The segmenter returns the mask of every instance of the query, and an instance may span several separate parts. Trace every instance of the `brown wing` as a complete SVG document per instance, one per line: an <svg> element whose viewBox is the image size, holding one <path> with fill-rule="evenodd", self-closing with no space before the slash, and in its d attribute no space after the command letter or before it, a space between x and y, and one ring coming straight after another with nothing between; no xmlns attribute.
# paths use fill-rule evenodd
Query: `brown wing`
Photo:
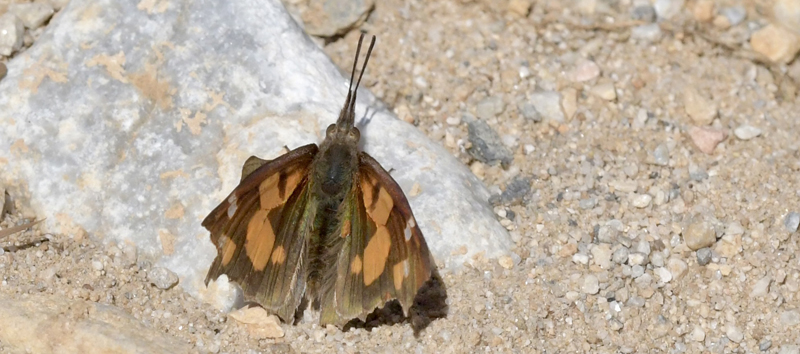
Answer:
<svg viewBox="0 0 800 354"><path fill-rule="evenodd" d="M318 150L317 145L311 144L296 149L270 161L260 160L256 169L253 158L249 159L243 170L243 178L236 189L206 217L202 224L211 232L211 240L217 248L218 254L207 273L206 283L224 274L242 288L245 300L256 302L285 321L290 322L305 290L306 238L311 227L307 220L312 220L316 208L309 206L311 198L308 191L309 167Z"/></svg>
<svg viewBox="0 0 800 354"><path fill-rule="evenodd" d="M365 319L367 315L390 300L398 299L406 317L418 291L431 277L435 267L430 252L402 190L387 172L368 154L360 152L360 165L354 190L344 204L350 210L343 210L340 235L345 239L338 260L338 272L332 302L327 309L322 307L321 324L334 323L341 326L353 318Z"/></svg>

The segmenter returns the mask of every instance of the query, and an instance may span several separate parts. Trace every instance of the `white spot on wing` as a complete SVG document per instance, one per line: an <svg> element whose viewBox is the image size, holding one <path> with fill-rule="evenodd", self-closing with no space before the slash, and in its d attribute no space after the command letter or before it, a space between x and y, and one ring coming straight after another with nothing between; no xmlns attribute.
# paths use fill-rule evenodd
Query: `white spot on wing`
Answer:
<svg viewBox="0 0 800 354"><path fill-rule="evenodd" d="M407 259L403 261L404 273L404 278L408 277L409 273L409 268L408 261Z"/></svg>
<svg viewBox="0 0 800 354"><path fill-rule="evenodd" d="M237 209L236 199L234 197L233 199L233 203L230 204L227 210L227 215L229 219L232 219Z"/></svg>
<svg viewBox="0 0 800 354"><path fill-rule="evenodd" d="M404 230L404 234L406 242L407 241L409 241L412 235L412 229L417 226L413 217L412 216L407 222L406 227Z"/></svg>

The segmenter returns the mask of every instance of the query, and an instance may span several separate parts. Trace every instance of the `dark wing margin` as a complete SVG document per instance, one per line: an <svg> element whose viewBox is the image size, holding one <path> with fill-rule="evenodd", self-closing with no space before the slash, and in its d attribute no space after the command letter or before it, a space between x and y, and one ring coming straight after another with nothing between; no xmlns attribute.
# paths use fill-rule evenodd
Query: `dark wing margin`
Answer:
<svg viewBox="0 0 800 354"><path fill-rule="evenodd" d="M340 234L344 239L338 262L338 269L333 306L340 326L349 319L357 318L363 321L378 308L383 307L388 301L397 300L402 308L403 316L414 315L420 290L433 281L441 289L435 294L437 306L445 307L446 292L437 271L432 257L407 200L400 187L388 173L368 154L361 152L359 156L360 165L354 188L342 213ZM320 321L335 317L326 317L324 309Z"/></svg>
<svg viewBox="0 0 800 354"><path fill-rule="evenodd" d="M311 229L311 222L316 208L308 205L314 202L308 191L309 167L319 148L314 144L310 144L291 151L271 161L259 160L254 168L252 156L244 165L242 182L203 220L202 225L210 231L212 241L218 251L205 280L206 284L224 274L242 288L245 300L255 302L290 323L305 291L306 236Z"/></svg>

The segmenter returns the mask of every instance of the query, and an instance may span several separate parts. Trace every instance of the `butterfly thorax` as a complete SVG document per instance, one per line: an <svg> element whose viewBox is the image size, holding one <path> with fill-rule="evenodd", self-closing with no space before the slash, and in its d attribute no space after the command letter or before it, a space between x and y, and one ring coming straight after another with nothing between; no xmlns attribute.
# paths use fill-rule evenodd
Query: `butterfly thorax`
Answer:
<svg viewBox="0 0 800 354"><path fill-rule="evenodd" d="M312 194L316 197L317 210L313 230L309 241L308 294L316 301L335 279L335 273L325 274L322 269L336 269L330 265L336 263L336 258L342 245L342 239L339 235L341 216L341 206L345 197L351 192L358 167L358 140L360 135L357 128L352 127L347 130L338 129L336 125L331 125L328 129L325 139L320 146L320 150L311 165Z"/></svg>

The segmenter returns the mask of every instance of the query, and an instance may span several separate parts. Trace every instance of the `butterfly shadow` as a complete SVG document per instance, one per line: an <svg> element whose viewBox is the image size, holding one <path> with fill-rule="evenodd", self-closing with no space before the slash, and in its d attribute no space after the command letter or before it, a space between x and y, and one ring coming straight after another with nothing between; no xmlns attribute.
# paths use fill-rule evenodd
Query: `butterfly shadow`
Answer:
<svg viewBox="0 0 800 354"><path fill-rule="evenodd" d="M361 151L364 151L364 148L367 143L365 136L366 136L366 130L371 122L375 116L379 111L378 107L374 107L373 105L367 105L364 114L357 120L356 127L361 133L362 138L359 140L358 147Z"/></svg>
<svg viewBox="0 0 800 354"><path fill-rule="evenodd" d="M448 312L446 287L437 270L434 268L431 278L419 289L412 305L408 312L408 316L406 317L400 304L397 300L393 300L386 303L382 308L378 308L367 316L365 320L355 319L351 320L344 326L343 330L347 331L353 328L362 328L367 330L384 325L393 325L408 321L413 329L415 337L418 337L421 331L428 327L433 320L446 317Z"/></svg>

